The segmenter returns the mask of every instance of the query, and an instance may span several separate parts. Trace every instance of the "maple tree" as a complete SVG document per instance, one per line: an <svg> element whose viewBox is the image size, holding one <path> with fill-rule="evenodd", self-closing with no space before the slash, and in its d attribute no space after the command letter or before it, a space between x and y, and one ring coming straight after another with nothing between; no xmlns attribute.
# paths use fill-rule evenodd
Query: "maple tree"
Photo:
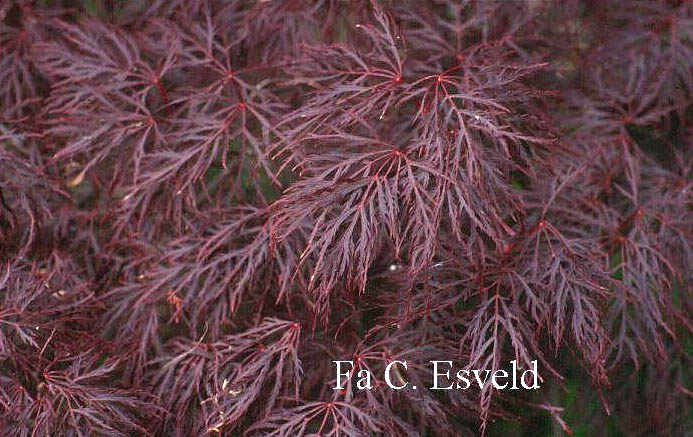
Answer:
<svg viewBox="0 0 693 437"><path fill-rule="evenodd" d="M539 359L545 386L566 387L566 376L587 378L600 406L591 423L599 434L611 426L628 435L678 435L691 427L693 280L693 3L679 0L636 0L626 9L617 2L479 1L200 0L66 1L3 0L0 4L0 291L0 429L4 435L449 435L493 433L495 420L522 421L531 414L545 414L566 433L574 426L553 390L501 393L490 385L463 391L356 389L353 381L336 391L333 360L353 360L356 368L381 374L391 360L408 360L407 379L423 388L431 378L430 360L454 359L468 368L497 370L513 359L524 367ZM638 399L657 399L657 407L643 412Z"/></svg>

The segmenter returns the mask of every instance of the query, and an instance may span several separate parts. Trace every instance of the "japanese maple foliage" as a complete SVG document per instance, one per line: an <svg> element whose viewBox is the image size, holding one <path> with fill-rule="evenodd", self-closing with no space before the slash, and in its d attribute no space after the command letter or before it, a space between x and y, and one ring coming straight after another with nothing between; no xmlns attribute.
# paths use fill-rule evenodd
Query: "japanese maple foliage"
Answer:
<svg viewBox="0 0 693 437"><path fill-rule="evenodd" d="M678 435L693 428L690 410L693 303L693 2L682 0L636 0L626 9L617 1L584 2L452 0L207 0L57 1L3 0L0 6L0 430L3 435L254 435L474 435L488 433L497 419L524 421L532 414L548 414L557 430L574 427L557 394L570 378L586 378L601 407L590 419L597 435L615 427L628 435ZM502 393L489 384L467 390L391 390L379 381L373 390L358 390L352 380L336 391L333 360L347 360L380 376L391 360L407 360L407 380L423 388L432 380L430 360L453 360L466 368L498 370L512 360L527 368L536 359L542 368L542 390ZM657 399L658 408L639 410L643 398Z"/></svg>

